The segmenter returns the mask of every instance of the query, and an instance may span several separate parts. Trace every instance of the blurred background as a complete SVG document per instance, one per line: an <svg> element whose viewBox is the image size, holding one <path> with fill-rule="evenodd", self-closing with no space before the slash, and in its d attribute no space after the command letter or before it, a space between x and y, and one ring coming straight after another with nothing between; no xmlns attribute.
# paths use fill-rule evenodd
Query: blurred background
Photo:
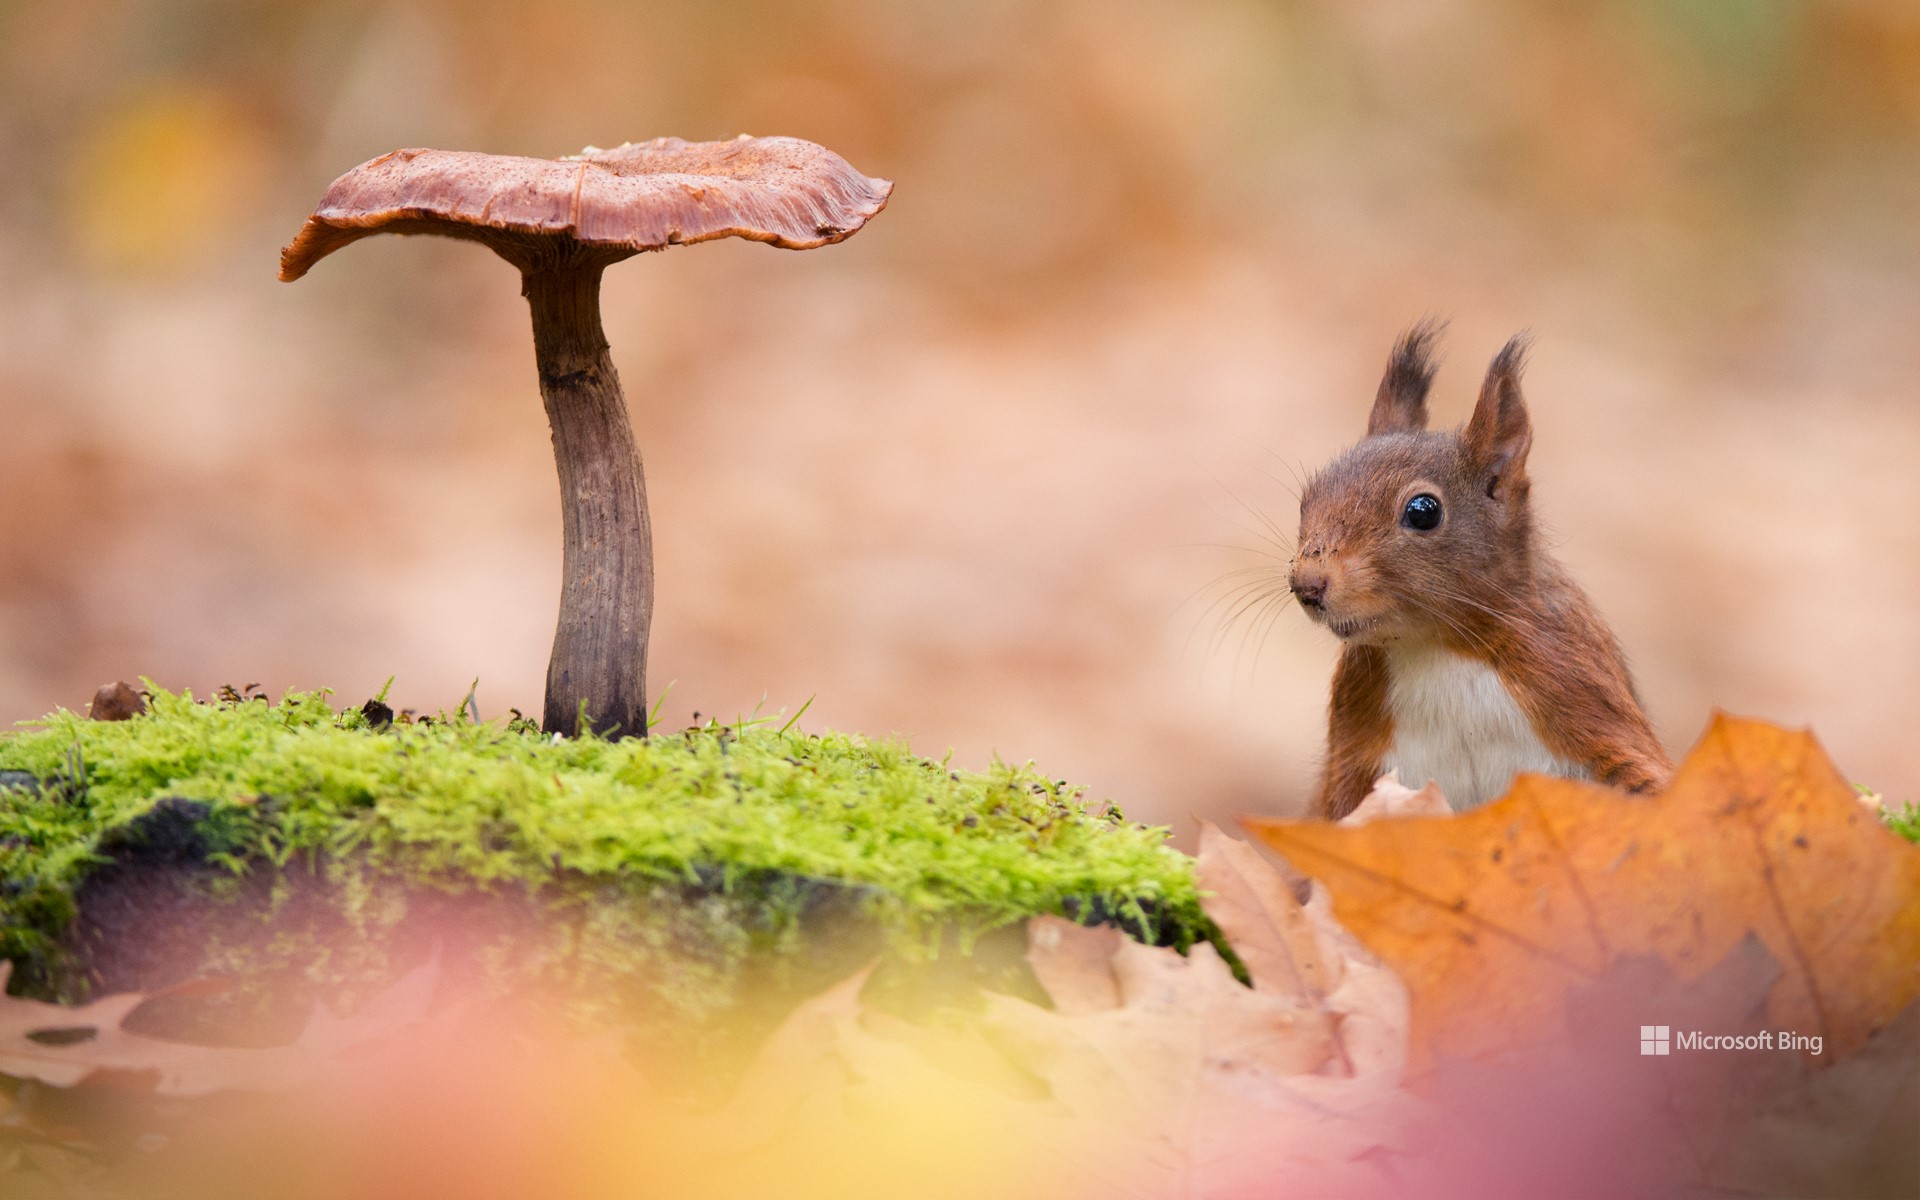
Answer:
<svg viewBox="0 0 1920 1200"><path fill-rule="evenodd" d="M1295 811L1310 794L1335 643L1298 614L1237 593L1295 526L1297 480L1358 436L1390 339L1422 313L1453 318L1435 408L1463 419L1487 358L1516 328L1533 328L1534 494L1564 558L1617 626L1668 745L1684 751L1716 706L1815 728L1849 775L1900 798L1920 796L1920 502L1913 493L1920 421L1920 8L1898 2L1427 0L1393 5L1225 0L423 0L413 3L211 0L0 4L0 723L85 704L99 683L144 674L169 687L329 687L356 704L395 674L395 706L455 707L477 675L482 715L538 710L559 585L558 495L515 272L474 244L386 237L351 246L293 287L276 282L277 253L336 174L390 148L425 145L546 156L659 135L797 134L898 185L890 208L848 243L798 255L734 240L639 257L609 271L605 318L648 470L660 578L650 672L667 724L811 706L802 724L897 735L966 766L1028 758L1190 838L1194 816Z"/></svg>

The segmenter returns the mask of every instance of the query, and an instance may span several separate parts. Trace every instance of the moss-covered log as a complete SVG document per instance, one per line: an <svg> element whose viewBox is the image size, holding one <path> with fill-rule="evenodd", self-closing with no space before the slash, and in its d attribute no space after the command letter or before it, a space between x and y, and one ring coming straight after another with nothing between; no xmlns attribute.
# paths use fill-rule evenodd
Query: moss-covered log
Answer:
<svg viewBox="0 0 1920 1200"><path fill-rule="evenodd" d="M1145 939L1182 945L1206 933L1189 860L1165 845L1165 830L1138 826L1059 781L1006 765L978 775L914 756L902 744L741 723L623 742L545 736L529 722L386 721L382 709L334 711L323 694L203 703L154 689L147 714L125 722L94 722L62 711L0 741L0 956L16 962L15 990L74 999L104 991L157 989L203 973L248 981L230 1003L231 1036L269 1036L315 994L349 1001L437 951L452 981L565 995L582 1013L652 1027L765 1026L796 999L878 957L902 993L957 976L1008 983L1018 972L1019 921L1039 912L1118 922Z"/></svg>

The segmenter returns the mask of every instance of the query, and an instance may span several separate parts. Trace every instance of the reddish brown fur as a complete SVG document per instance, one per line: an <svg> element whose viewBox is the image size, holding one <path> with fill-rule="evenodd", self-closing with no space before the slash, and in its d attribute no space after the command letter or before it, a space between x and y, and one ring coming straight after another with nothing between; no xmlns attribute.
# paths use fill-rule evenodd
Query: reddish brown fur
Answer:
<svg viewBox="0 0 1920 1200"><path fill-rule="evenodd" d="M1366 438L1315 476L1302 494L1299 550L1291 573L1295 594L1324 589L1319 607L1308 611L1344 640L1331 694L1327 756L1315 807L1330 819L1349 813L1368 792L1394 739L1386 644L1397 639L1433 641L1492 666L1549 750L1615 787L1639 792L1664 786L1672 767L1639 703L1623 652L1587 596L1537 542L1525 465L1532 434L1519 382L1526 343L1517 336L1494 358L1472 417L1461 431L1425 430L1435 327L1422 323L1397 343L1371 414ZM1422 490L1441 497L1444 515L1441 527L1424 533L1405 527L1399 518L1408 498Z"/></svg>

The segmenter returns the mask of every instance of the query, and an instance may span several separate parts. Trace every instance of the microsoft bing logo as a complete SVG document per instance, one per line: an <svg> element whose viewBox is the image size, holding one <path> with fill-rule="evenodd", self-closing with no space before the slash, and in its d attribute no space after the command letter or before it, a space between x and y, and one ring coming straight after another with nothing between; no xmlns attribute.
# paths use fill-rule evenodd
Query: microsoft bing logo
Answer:
<svg viewBox="0 0 1920 1200"><path fill-rule="evenodd" d="M1669 1026L1640 1026L1640 1051L1641 1055L1670 1055Z"/></svg>

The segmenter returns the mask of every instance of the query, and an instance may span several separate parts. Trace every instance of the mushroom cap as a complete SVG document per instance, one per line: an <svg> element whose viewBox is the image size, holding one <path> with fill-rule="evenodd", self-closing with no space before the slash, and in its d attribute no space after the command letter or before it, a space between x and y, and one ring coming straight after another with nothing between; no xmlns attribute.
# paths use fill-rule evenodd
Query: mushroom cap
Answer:
<svg viewBox="0 0 1920 1200"><path fill-rule="evenodd" d="M645 251L736 235L790 249L807 249L844 240L884 207L892 188L891 181L865 177L834 152L800 138L743 136L727 142L690 142L668 137L554 160L428 149L401 149L374 159L339 176L281 257L280 279L292 282L332 251L376 232L428 233L480 241L525 270L548 264L611 262Z"/></svg>

